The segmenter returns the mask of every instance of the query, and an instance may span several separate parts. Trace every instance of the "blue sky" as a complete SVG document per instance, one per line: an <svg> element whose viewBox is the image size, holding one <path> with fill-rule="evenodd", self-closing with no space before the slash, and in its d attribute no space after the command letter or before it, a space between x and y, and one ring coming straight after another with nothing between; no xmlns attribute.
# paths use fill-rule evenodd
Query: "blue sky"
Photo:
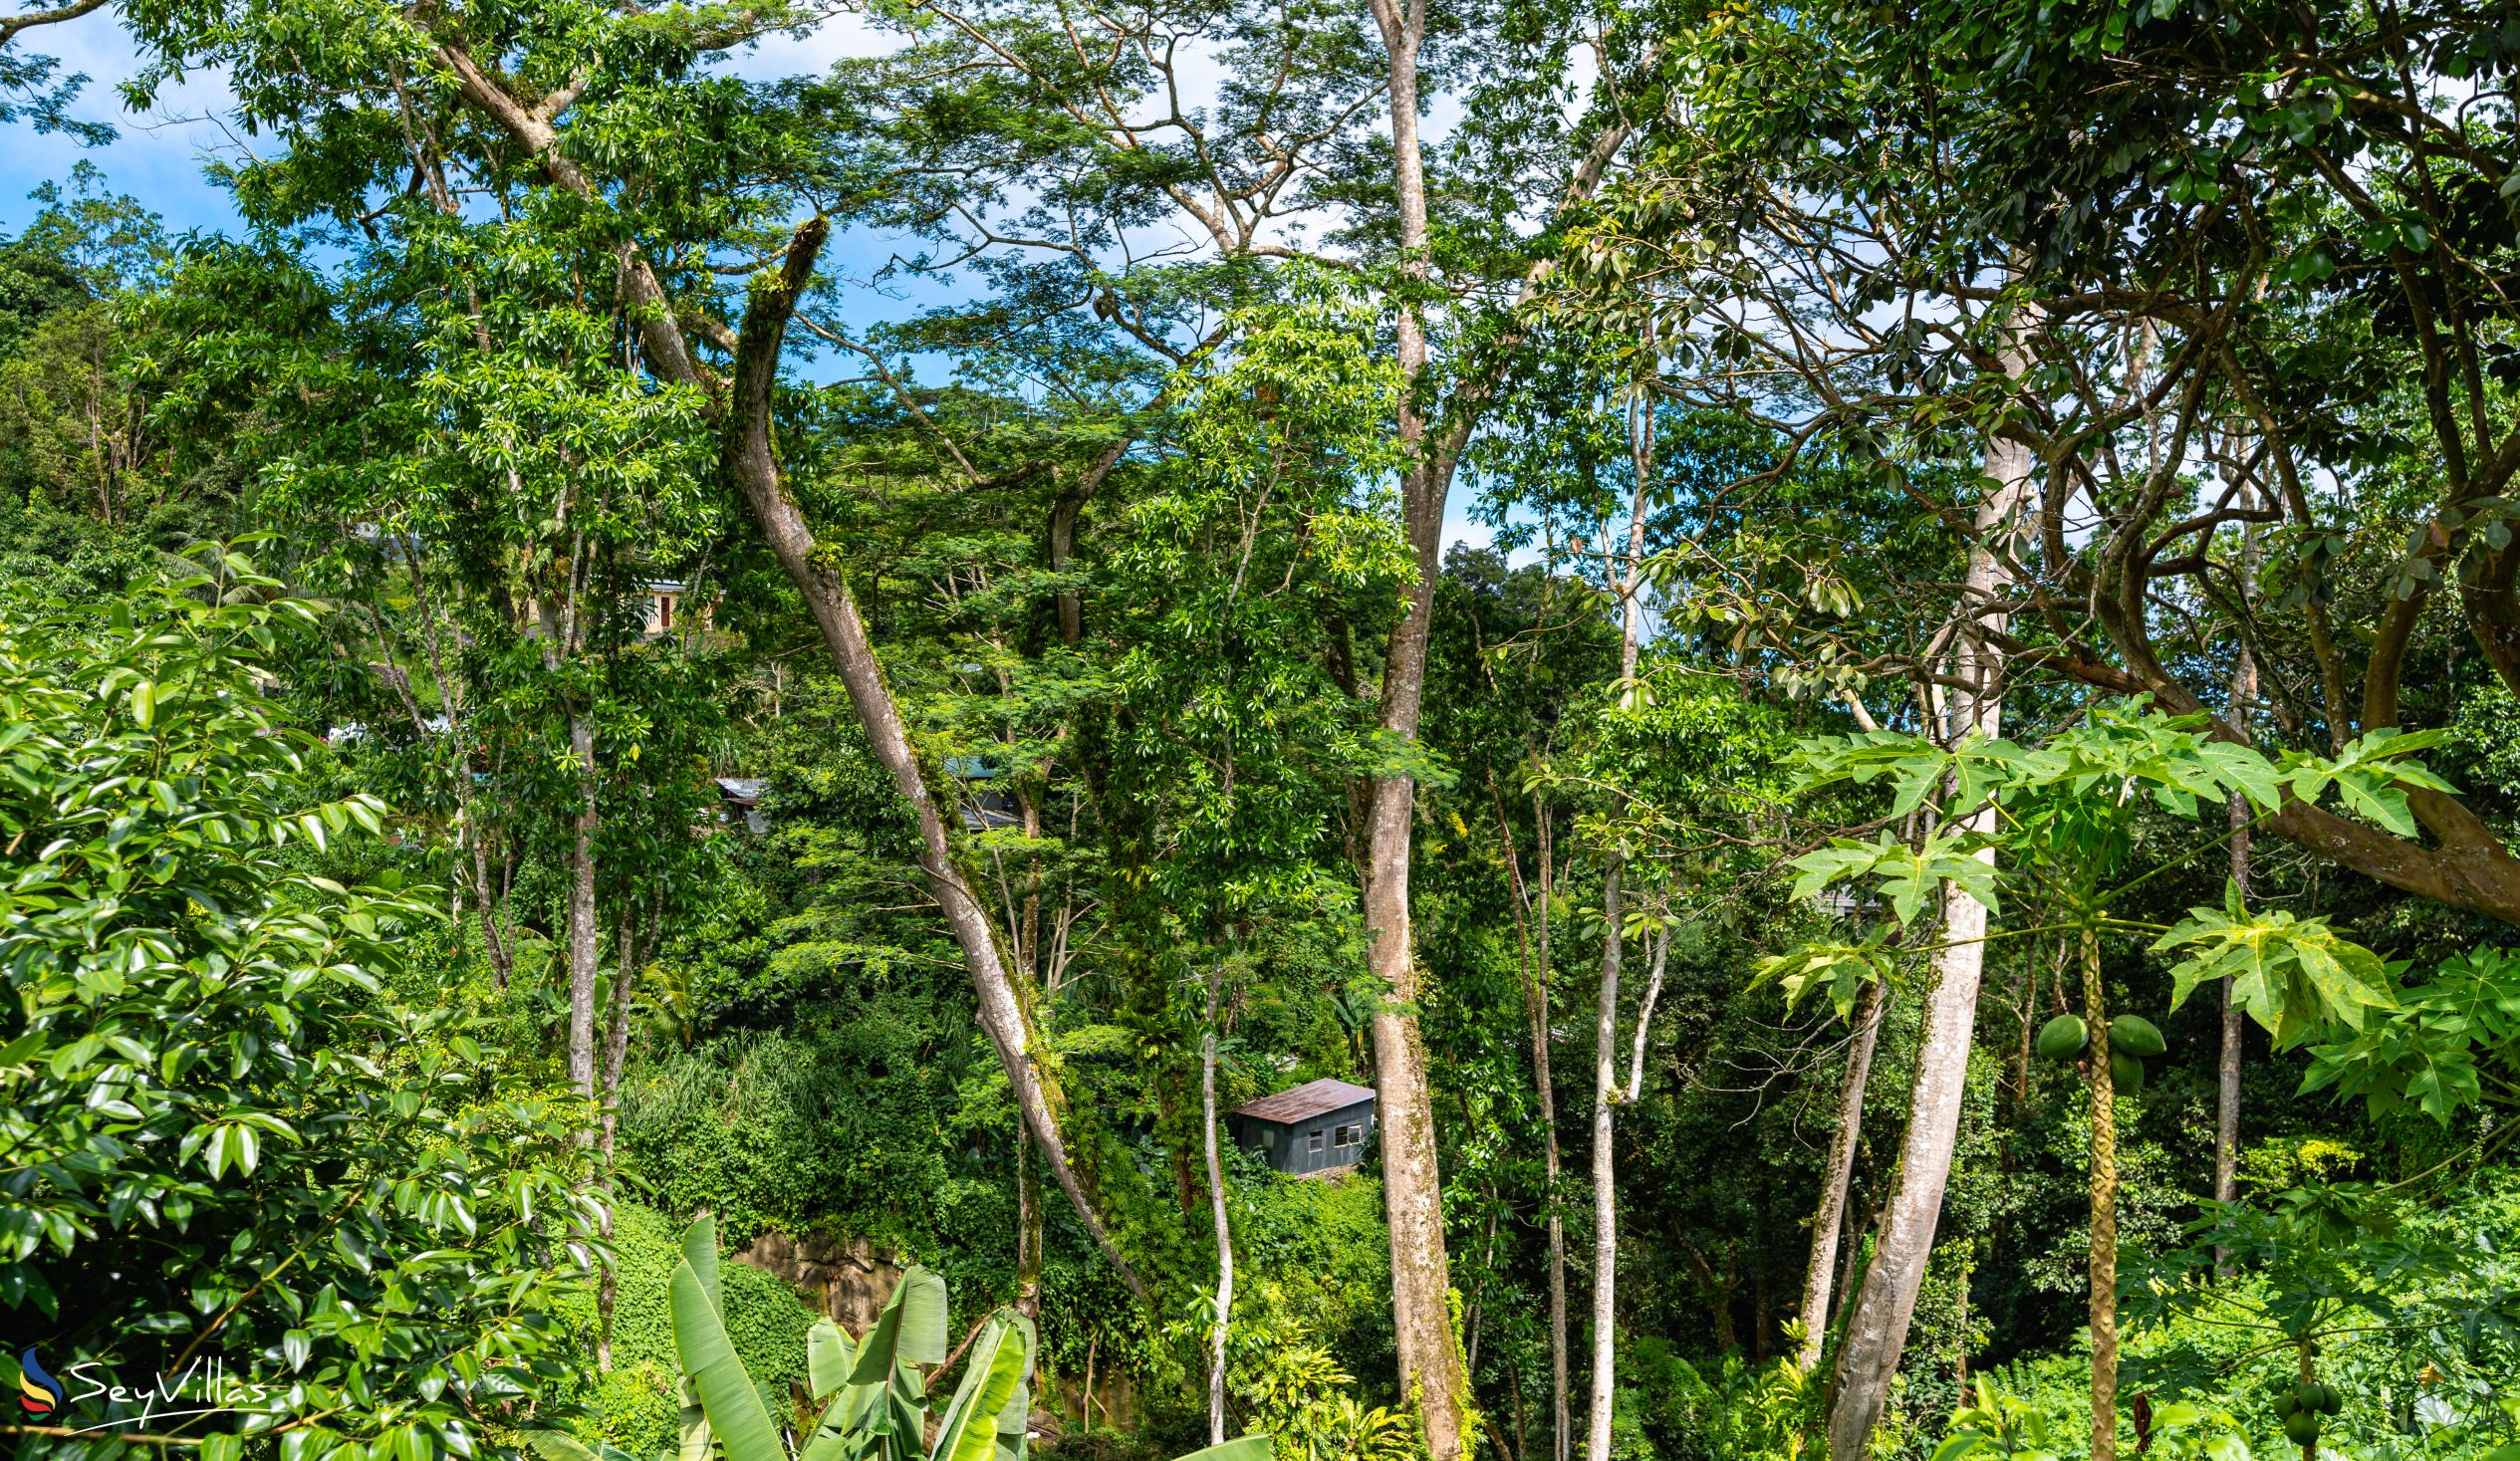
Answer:
<svg viewBox="0 0 2520 1461"><path fill-rule="evenodd" d="M61 57L64 70L85 73L90 81L74 112L84 119L109 122L121 131L115 142L88 148L63 135L38 135L23 124L7 129L0 153L0 233L17 233L39 208L26 195L44 182L62 179L83 158L101 167L112 190L132 195L161 216L171 231L233 232L239 223L227 195L204 177L204 165L221 156L236 157L259 141L224 124L225 87L217 74L195 75L168 89L147 113L127 112L116 87L137 71L137 58L127 36L106 13L31 33L19 43ZM775 40L737 58L738 74L766 77L821 70L843 55L861 53L878 39L846 20L833 22L808 42ZM883 293L858 290L845 317L853 327L912 312L924 303L951 298L956 286L949 280L894 281ZM825 258L833 266L861 280L880 268L892 251L894 241L861 233L836 237ZM1445 524L1445 541L1486 545L1493 535L1466 514L1475 488L1457 483Z"/></svg>

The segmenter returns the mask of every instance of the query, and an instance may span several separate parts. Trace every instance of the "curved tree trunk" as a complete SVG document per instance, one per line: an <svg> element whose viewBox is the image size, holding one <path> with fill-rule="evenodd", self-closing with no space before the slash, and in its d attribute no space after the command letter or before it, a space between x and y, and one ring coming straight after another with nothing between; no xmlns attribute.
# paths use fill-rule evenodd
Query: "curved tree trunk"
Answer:
<svg viewBox="0 0 2520 1461"><path fill-rule="evenodd" d="M1831 1461L1862 1461L1900 1360L1928 1262L1953 1157L1982 975L1987 909L1954 886L1941 895L1943 945L1934 958L1933 983L1925 1005L1907 1127L1894 1188L1884 1211L1879 1243L1850 1317L1832 1383L1828 1436ZM1979 507L1968 561L1956 670L1961 686L1950 693L1949 728L1952 737L1999 734L2005 655L1988 633L2001 634L2005 618L1980 608L1998 597L2003 572L1991 548L2012 525L2029 493L2031 468L2027 450L2018 444L1997 439L1987 450L1988 474L1997 485ZM1978 813L1973 823L1991 829L1991 813Z"/></svg>
<svg viewBox="0 0 2520 1461"><path fill-rule="evenodd" d="M721 377L696 358L679 313L632 239L616 246L617 278L636 326L640 355L658 377L706 391L720 417L721 470L743 496L773 552L815 618L877 759L913 812L919 834L918 862L960 948L977 996L979 1020L1009 1078L1018 1109L1089 1234L1141 1304L1149 1299L1145 1285L1119 1250L1074 1170L1057 1117L1057 1096L1033 1057L1028 1026L984 909L960 870L847 583L833 567L816 559L820 546L785 489L771 441L770 398L786 331L828 235L828 220L818 216L797 227L774 270L756 277L732 355L731 376ZM554 119L574 88L529 106L479 65L459 43L440 40L437 56L458 77L463 97L516 143L555 186L582 199L600 191L559 143Z"/></svg>
<svg viewBox="0 0 2520 1461"><path fill-rule="evenodd" d="M911 807L919 835L917 859L964 958L977 995L979 1021L1008 1075L1014 1096L1047 1166L1069 1197L1088 1233L1141 1303L1149 1297L1143 1282L1121 1253L1075 1172L1056 1113L1056 1095L1032 1054L1029 1023L997 942L991 918L955 860L936 800L930 792L845 578L818 557L820 546L784 487L770 441L768 404L784 324L810 276L828 227L818 218L801 228L788 249L777 287L756 286L744 323L730 394L725 470L745 497L774 554L817 620L877 761L890 774L897 794Z"/></svg>

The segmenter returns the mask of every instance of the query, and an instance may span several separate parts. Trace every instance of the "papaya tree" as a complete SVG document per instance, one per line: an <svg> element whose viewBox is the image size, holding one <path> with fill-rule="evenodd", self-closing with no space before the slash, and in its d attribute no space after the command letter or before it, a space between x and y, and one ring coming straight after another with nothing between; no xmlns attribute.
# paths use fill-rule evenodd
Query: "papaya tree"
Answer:
<svg viewBox="0 0 2520 1461"><path fill-rule="evenodd" d="M1909 844L1884 830L1870 843L1841 838L1796 859L1803 896L1842 881L1869 887L1901 925L1915 923L1943 886L1957 884L1992 911L2009 891L2040 911L1984 938L2066 933L2075 939L2082 985L2082 1013L2061 1017L2040 1034L2043 1054L2075 1062L2091 1093L2089 1309L2092 1350L2092 1456L2101 1461L2116 1455L2118 1328L2116 1096L2142 1089L2144 1059L2163 1050L2157 1029L2138 1015L2113 1016L2101 953L2105 936L2153 935L2156 951L2194 950L2174 973L2183 994L2245 956L2252 965L2235 980L2235 997L2285 1045L2324 1025L2362 1030L2370 1012L2396 1004L2381 963L2318 918L2249 914L2234 891L2225 910L2196 909L2174 929L2131 920L2115 910L2130 889L2226 841L2230 834L2180 847L2166 831L2240 798L2260 821L2288 804L2316 805L2333 790L2346 808L2389 827L2411 826L2408 795L2448 789L2410 756L2439 739L2431 733L2375 732L2330 759L2292 751L2273 761L2253 748L2213 739L2202 716L2169 717L2133 701L2096 706L2084 720L2031 749L2003 739L1969 739L1947 750L1915 736L1880 731L1812 743L1810 784L1886 784L1893 821L1917 811L1939 792L1949 819ZM1859 978L1864 964L1819 954ZM2003 870L1980 857L1992 849Z"/></svg>
<svg viewBox="0 0 2520 1461"><path fill-rule="evenodd" d="M2189 1242L2143 1266L2126 1288L2139 1319L2163 1326L2178 1315L2206 1321L2180 1332L2183 1339L2145 1358L2139 1373L2147 1386L2175 1395L2229 1390L2225 1375L2253 1361L2281 1356L2287 1362L2271 1382L2269 1400L2286 1439L2315 1461L2330 1420L2344 1412L2347 1397L2321 1373L2320 1356L2328 1342L2348 1335L2399 1334L2412 1342L2423 1333L2511 1322L2512 1295L2462 1295L2455 1280L2465 1266L2455 1249L2406 1221L2391 1190L2359 1183L2298 1185L2260 1204L2214 1202L2184 1233ZM2206 1356L2190 1336L2201 1333L2242 1340L2235 1350ZM2222 1281L2222 1255L2249 1283Z"/></svg>

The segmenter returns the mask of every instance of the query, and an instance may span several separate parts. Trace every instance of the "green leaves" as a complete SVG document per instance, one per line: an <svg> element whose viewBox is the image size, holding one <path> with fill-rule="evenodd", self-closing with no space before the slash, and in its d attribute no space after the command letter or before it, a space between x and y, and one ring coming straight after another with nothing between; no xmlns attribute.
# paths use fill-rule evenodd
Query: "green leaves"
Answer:
<svg viewBox="0 0 2520 1461"><path fill-rule="evenodd" d="M2057 1461L2061 1453L2044 1415L2028 1403L1997 1389L1989 1377L1977 1376L1972 1393L1952 1415L1949 1433L1932 1454L1931 1461Z"/></svg>
<svg viewBox="0 0 2520 1461"><path fill-rule="evenodd" d="M1900 923L1912 922L1947 880L1995 912L2000 906L1996 870L1986 841L1971 834L1934 834L1912 849L1884 831L1871 844L1842 839L1791 860L1800 873L1793 886L1796 896L1812 897L1836 882L1871 880Z"/></svg>
<svg viewBox="0 0 2520 1461"><path fill-rule="evenodd" d="M2301 1087L2305 1092L2333 1088L2340 1098L2362 1098L2376 1118L2411 1106L2445 1125L2460 1108L2488 1099L2511 1105L2520 1087L2520 953L2484 947L2445 961L2429 981L2401 991L2397 1016L2313 1048L2313 1064Z"/></svg>
<svg viewBox="0 0 2520 1461"><path fill-rule="evenodd" d="M1757 963L1752 988L1774 981L1782 987L1789 1014L1812 991L1824 988L1840 1020L1849 1019L1865 985L1886 982L1895 977L1891 952L1879 937L1862 943L1806 943L1786 953L1763 958Z"/></svg>
<svg viewBox="0 0 2520 1461"><path fill-rule="evenodd" d="M2026 754L2010 741L1972 737L1948 752L1922 737L1876 730L1853 738L1822 737L1806 743L1803 754L1808 769L1803 791L1845 781L1861 786L1887 780L1892 794L1889 816L1902 819L1946 787L1945 809L1952 818L1964 817L1997 790L2016 782Z"/></svg>
<svg viewBox="0 0 2520 1461"><path fill-rule="evenodd" d="M2278 1049L2291 1047L2330 1020L2360 1032L2370 1011L2395 1008L2389 968L2374 954L2338 934L2321 917L2301 918L2282 910L2262 910L2253 916L2241 908L2235 887L2225 909L2196 908L2152 945L2155 952L2183 952L2186 956L2171 968L2174 1010L2200 985L2230 977L2234 1001L2273 1035Z"/></svg>
<svg viewBox="0 0 2520 1461"><path fill-rule="evenodd" d="M1033 1364L1036 1340L1032 1323L1018 1314L1004 1313L991 1317L966 1356L963 1378L941 1417L929 1455L930 1461L990 1461L996 1448L1003 1416L1024 1390Z"/></svg>
<svg viewBox="0 0 2520 1461"><path fill-rule="evenodd" d="M829 1319L817 1320L806 1338L809 1383L823 1410L796 1461L1023 1461L1037 1343L1033 1322L1008 1308L991 1315L964 1352L961 1379L944 1409L931 1420L922 1367L946 1360L946 1286L934 1272L915 1266L906 1271L873 1326L856 1344ZM715 1244L713 1220L704 1216L688 1228L669 1292L677 1356L706 1413L702 1438L713 1432L728 1461L789 1461L757 1389L728 1342L714 1295ZM1267 1437L1251 1436L1192 1455L1214 1461L1268 1461ZM585 1456L546 1448L556 1461L586 1461Z"/></svg>
<svg viewBox="0 0 2520 1461"><path fill-rule="evenodd" d="M729 1461L786 1461L786 1455L761 1398L726 1336L715 1293L715 1244L713 1220L702 1216L684 1236L684 1258L670 1278L669 1295L676 1356L696 1391L711 1428ZM706 1273L691 1260L695 1246L706 1249Z"/></svg>
<svg viewBox="0 0 2520 1461"><path fill-rule="evenodd" d="M59 1364L87 1358L68 1335L137 1335L214 1364L257 1397L204 1436L204 1454L239 1455L234 1429L287 1431L309 1454L479 1455L478 1414L534 1401L562 1333L550 1316L583 1274L568 1254L596 1228L579 1147L586 1108L505 1068L433 986L406 1006L403 952L441 912L434 889L407 883L373 838L385 819L380 801L318 784L303 768L309 738L264 691L280 665L312 661L301 632L316 607L289 599L241 553L204 549L205 574L140 592L132 602L35 613L0 600L0 843L14 845L0 894L0 970L10 1022L0 1030L0 1136L15 1173L0 1212L0 1302L38 1325L76 1299Z"/></svg>
<svg viewBox="0 0 2520 1461"><path fill-rule="evenodd" d="M2412 758L2414 754L2440 744L2449 734L2440 728L2409 732L2385 727L2357 739L2332 761L2295 752L2286 755L2284 785L2304 801L2314 803L2333 785L2345 807L2406 838L2417 836L2417 825L2407 805L2406 791L2417 788L2450 795L2456 790Z"/></svg>

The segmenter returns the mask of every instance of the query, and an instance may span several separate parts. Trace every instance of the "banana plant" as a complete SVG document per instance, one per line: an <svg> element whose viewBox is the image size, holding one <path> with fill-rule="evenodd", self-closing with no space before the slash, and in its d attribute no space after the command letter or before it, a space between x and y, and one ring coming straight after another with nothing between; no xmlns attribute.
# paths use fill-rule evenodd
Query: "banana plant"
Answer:
<svg viewBox="0 0 2520 1461"><path fill-rule="evenodd" d="M922 1368L941 1365L948 1357L948 1294L941 1278L920 1266L908 1269L866 1336L855 1340L828 1318L817 1319L807 1335L807 1372L817 1417L792 1452L764 1394L735 1353L724 1327L713 1220L703 1215L687 1231L668 1289L675 1348L685 1380L681 1445L656 1461L1024 1461L1037 1338L1032 1322L1009 1308L992 1314L970 1342L960 1381L939 1416L932 1411ZM549 1461L638 1461L620 1449L545 1431L532 1438ZM1252 1435L1186 1455L1179 1461L1272 1461L1271 1437Z"/></svg>

